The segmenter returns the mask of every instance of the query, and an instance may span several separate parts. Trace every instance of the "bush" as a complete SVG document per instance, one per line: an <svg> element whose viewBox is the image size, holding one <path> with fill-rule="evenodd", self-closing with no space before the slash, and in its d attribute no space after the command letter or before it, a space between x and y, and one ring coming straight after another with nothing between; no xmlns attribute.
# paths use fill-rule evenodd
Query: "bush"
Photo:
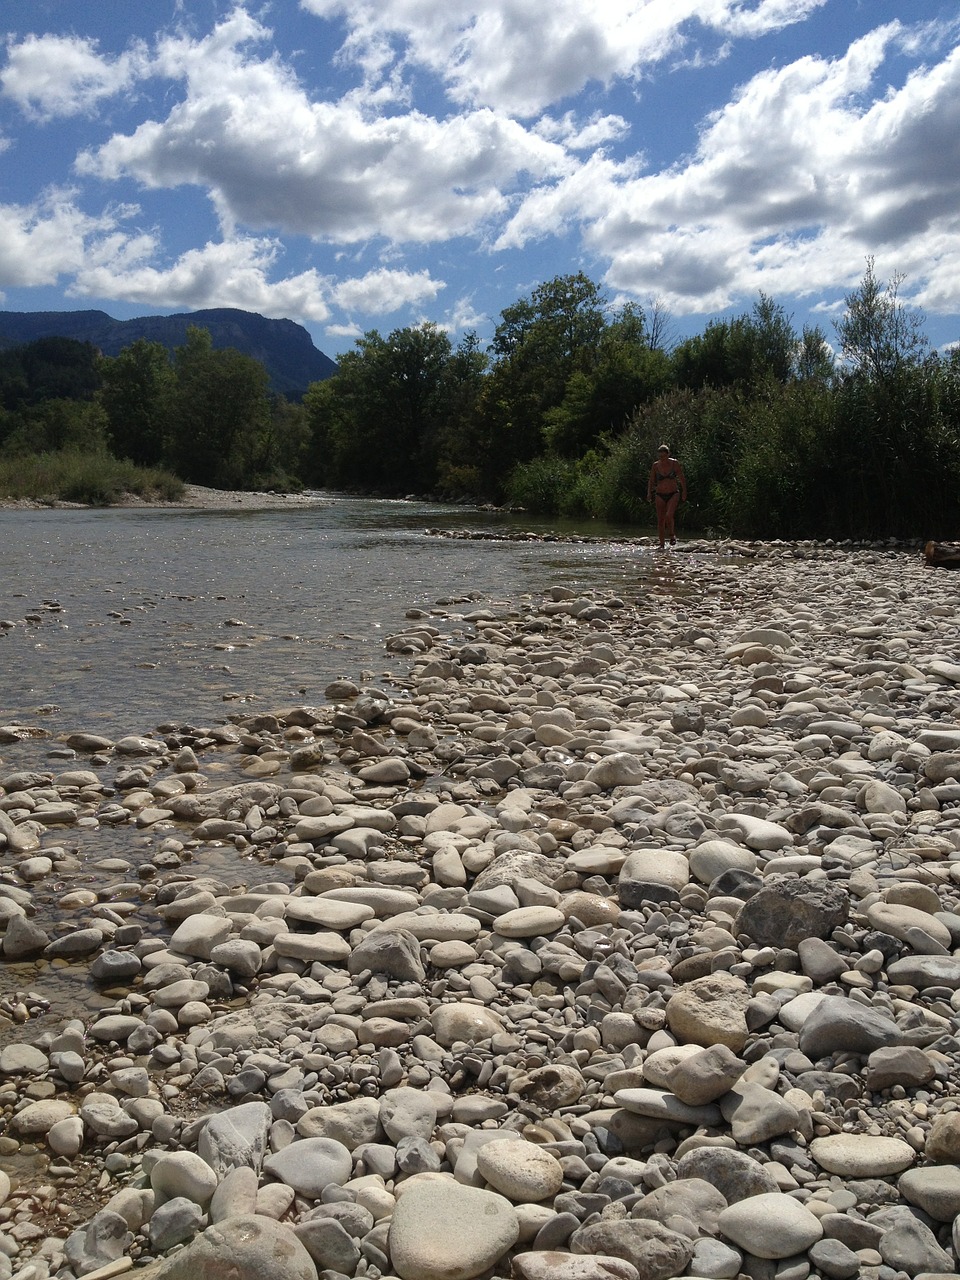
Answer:
<svg viewBox="0 0 960 1280"><path fill-rule="evenodd" d="M13 499L29 499L37 501L69 501L94 506L109 506L131 494L147 499L173 501L182 496L184 487L181 481L170 473L158 469L138 467L129 461L115 459L105 452L83 452L64 450L39 454L27 454L0 460L0 494Z"/></svg>

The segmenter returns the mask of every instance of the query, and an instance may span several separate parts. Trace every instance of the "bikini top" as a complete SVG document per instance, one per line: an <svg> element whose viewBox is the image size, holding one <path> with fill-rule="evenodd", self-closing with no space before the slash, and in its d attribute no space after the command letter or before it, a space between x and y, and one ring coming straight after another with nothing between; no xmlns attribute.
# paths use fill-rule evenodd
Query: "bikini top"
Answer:
<svg viewBox="0 0 960 1280"><path fill-rule="evenodd" d="M659 470L657 464L655 463L653 468L657 481L667 481L672 480L676 481L678 477L675 469L670 471L669 473L664 473Z"/></svg>

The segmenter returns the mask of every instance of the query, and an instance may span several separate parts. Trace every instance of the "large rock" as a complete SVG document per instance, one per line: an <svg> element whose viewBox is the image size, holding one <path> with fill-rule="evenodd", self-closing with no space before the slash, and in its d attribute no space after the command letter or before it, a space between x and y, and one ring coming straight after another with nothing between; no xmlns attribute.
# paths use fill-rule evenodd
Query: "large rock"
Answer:
<svg viewBox="0 0 960 1280"><path fill-rule="evenodd" d="M717 972L689 982L671 997L667 1004L666 1015L670 1029L680 1042L708 1046L724 1044L736 1054L745 1046L748 1033L745 1011L750 998L750 989L743 980L724 972Z"/></svg>
<svg viewBox="0 0 960 1280"><path fill-rule="evenodd" d="M800 1202L781 1192L752 1197L730 1206L719 1215L719 1231L735 1244L756 1257L770 1259L785 1258L802 1253L823 1236L823 1228L818 1218Z"/></svg>
<svg viewBox="0 0 960 1280"><path fill-rule="evenodd" d="M677 1163L678 1179L698 1179L710 1182L730 1205L765 1194L775 1193L779 1190L776 1180L764 1165L746 1153L732 1148L716 1147L696 1147L685 1153Z"/></svg>
<svg viewBox="0 0 960 1280"><path fill-rule="evenodd" d="M520 1229L515 1209L504 1197L481 1189L462 1185L450 1178L429 1176L411 1180L397 1201L389 1231L389 1252L393 1270L403 1280L470 1280L491 1268L517 1241Z"/></svg>
<svg viewBox="0 0 960 1280"><path fill-rule="evenodd" d="M842 996L826 996L812 1011L799 1032L799 1049L814 1061L839 1051L868 1057L876 1049L898 1045L902 1040L902 1034L896 1023L874 1009Z"/></svg>
<svg viewBox="0 0 960 1280"><path fill-rule="evenodd" d="M744 903L737 915L734 928L735 934L745 934L758 945L783 947L795 949L803 939L811 937L825 938L846 922L849 912L849 896L846 890L832 883L782 877L769 877L760 891Z"/></svg>
<svg viewBox="0 0 960 1280"><path fill-rule="evenodd" d="M419 940L408 930L383 926L370 932L350 954L347 963L348 973L358 974L366 970L385 974L399 981L424 982L425 971L421 961Z"/></svg>
<svg viewBox="0 0 960 1280"><path fill-rule="evenodd" d="M623 1258L634 1266L643 1280L667 1280L682 1273L693 1254L693 1243L691 1239L671 1230L655 1220L641 1219L602 1220L575 1230L569 1241L569 1247L574 1254L600 1254Z"/></svg>
<svg viewBox="0 0 960 1280"><path fill-rule="evenodd" d="M151 1280L318 1280L316 1265L291 1228L264 1216L249 1214L230 1218L209 1227L181 1251L163 1263L152 1273L144 1273Z"/></svg>

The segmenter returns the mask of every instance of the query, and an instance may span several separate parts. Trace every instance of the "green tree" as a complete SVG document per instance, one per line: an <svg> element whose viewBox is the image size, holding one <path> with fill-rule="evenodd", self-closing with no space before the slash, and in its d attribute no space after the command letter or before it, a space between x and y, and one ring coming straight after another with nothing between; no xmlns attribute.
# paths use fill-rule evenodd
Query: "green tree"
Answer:
<svg viewBox="0 0 960 1280"><path fill-rule="evenodd" d="M457 383L447 375L452 353L449 337L433 324L395 330L386 338L373 330L357 340L355 349L340 357L337 375L309 388L305 401L314 439L311 449L313 472L322 483L397 493L431 491L436 484L444 430L454 401L451 394Z"/></svg>
<svg viewBox="0 0 960 1280"><path fill-rule="evenodd" d="M504 310L493 339L494 365L484 399L487 429L490 433L490 454L501 460L502 473L515 462L528 460L541 451L548 412L562 404L571 378L578 373L589 374L595 367L606 326L605 301L597 285L582 273L557 277L536 287L529 299L523 299Z"/></svg>
<svg viewBox="0 0 960 1280"><path fill-rule="evenodd" d="M166 349L160 343L138 339L115 357L102 357L99 363L101 379L100 400L106 413L110 448L117 457L125 457L140 465L155 466L166 456L171 431L176 377Z"/></svg>
<svg viewBox="0 0 960 1280"><path fill-rule="evenodd" d="M603 438L616 436L624 430L629 416L636 408L666 390L670 381L670 361L665 352L651 345L650 334L644 314L637 306L626 306L605 328L600 336L593 365L587 370L576 370L569 376L561 404L545 412L544 438L549 448L566 457L582 457Z"/></svg>
<svg viewBox="0 0 960 1280"><path fill-rule="evenodd" d="M881 382L894 377L906 367L915 365L925 359L928 349L928 341L923 331L924 320L921 311L903 304L899 291L905 277L898 273L884 285L876 276L873 257L869 257L864 275L859 285L845 298L846 308L844 316L836 325L842 356L850 372L870 380Z"/></svg>
<svg viewBox="0 0 960 1280"><path fill-rule="evenodd" d="M270 414L267 371L259 361L232 348L214 350L208 330L190 326L185 343L174 352L175 384L169 450L174 467L180 477L198 484L227 488L252 486Z"/></svg>

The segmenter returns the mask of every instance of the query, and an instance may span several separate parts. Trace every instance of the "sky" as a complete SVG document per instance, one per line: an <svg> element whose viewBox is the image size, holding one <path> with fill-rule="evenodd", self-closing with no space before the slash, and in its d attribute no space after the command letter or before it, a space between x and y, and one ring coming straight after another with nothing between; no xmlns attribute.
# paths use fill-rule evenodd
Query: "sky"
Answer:
<svg viewBox="0 0 960 1280"><path fill-rule="evenodd" d="M941 348L960 341L960 10L954 0L466 0L147 0L0 0L0 310L100 309L117 318L234 306L304 323L319 348L335 359L365 333L435 322L457 343L471 330L488 344L503 311L552 277L584 271L614 309L631 302L665 314L673 341L701 331L710 320L748 312L762 293L781 305L797 326L817 323L836 346L835 323L871 259L881 280L900 279L900 298L923 310L930 343Z"/></svg>

